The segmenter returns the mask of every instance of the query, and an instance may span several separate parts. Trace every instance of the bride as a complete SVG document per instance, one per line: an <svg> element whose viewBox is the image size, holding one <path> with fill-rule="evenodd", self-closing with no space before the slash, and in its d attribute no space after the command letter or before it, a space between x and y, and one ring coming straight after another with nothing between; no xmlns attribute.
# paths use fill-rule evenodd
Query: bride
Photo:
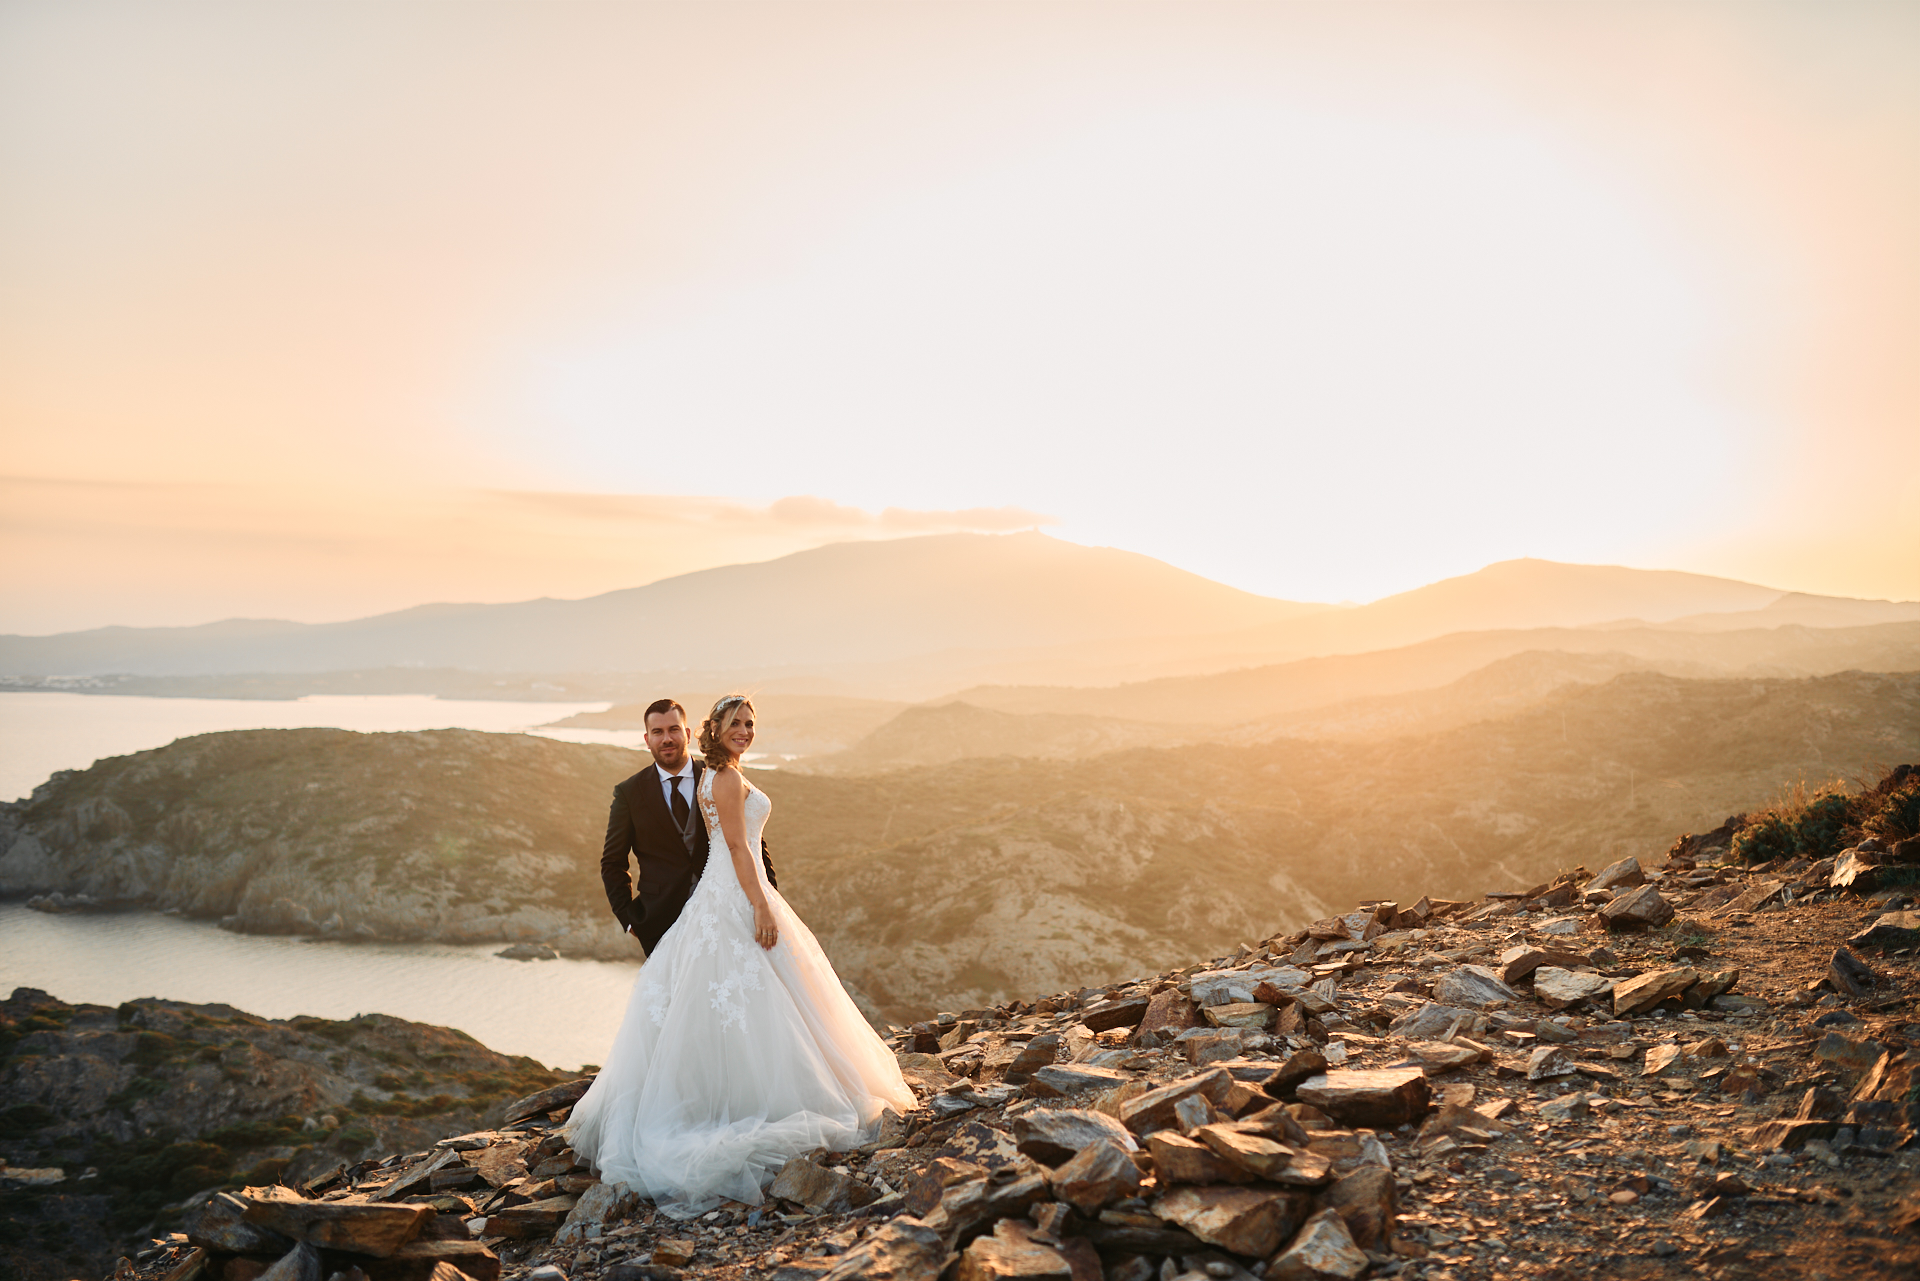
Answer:
<svg viewBox="0 0 1920 1281"><path fill-rule="evenodd" d="M744 777L738 765L754 738L754 707L744 696L730 695L718 701L701 727L699 742L707 767L698 788L698 804L710 835L708 864L681 913L641 970L607 1062L568 1120L568 1141L608 1182L629 1185L676 1219L697 1216L725 1199L760 1204L763 1187L789 1158L818 1149L846 1150L866 1141L887 1105L904 1112L916 1105L892 1055L853 1005L816 940L765 876L758 852L772 801Z"/></svg>

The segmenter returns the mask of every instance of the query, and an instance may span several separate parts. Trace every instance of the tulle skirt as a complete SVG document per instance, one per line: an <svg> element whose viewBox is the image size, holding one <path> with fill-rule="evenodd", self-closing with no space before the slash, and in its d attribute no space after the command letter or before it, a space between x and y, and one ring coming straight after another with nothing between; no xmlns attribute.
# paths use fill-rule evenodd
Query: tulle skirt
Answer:
<svg viewBox="0 0 1920 1281"><path fill-rule="evenodd" d="M695 1216L728 1199L755 1205L774 1174L792 1157L820 1148L847 1150L867 1140L886 1106L904 1112L916 1105L896 1062L845 992L815 938L776 891L762 883L779 927L779 942L770 951L753 942L753 910L721 848L678 919L643 966L620 1029L597 1080L573 1110L567 1129L572 1147L598 1170L602 1181L630 1186L675 1219Z"/></svg>

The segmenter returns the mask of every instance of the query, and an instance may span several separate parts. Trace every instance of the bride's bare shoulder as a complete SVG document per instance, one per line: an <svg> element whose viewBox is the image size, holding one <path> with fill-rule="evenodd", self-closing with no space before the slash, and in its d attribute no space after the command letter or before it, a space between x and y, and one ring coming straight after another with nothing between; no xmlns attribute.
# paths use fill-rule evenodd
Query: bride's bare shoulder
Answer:
<svg viewBox="0 0 1920 1281"><path fill-rule="evenodd" d="M733 797L743 795L747 786L739 771L729 766L714 771L713 790L716 797Z"/></svg>

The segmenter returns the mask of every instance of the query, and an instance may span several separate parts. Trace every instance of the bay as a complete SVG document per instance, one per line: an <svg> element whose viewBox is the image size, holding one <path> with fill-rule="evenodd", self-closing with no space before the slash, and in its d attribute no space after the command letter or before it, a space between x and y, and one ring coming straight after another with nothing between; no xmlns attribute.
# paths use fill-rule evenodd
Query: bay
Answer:
<svg viewBox="0 0 1920 1281"><path fill-rule="evenodd" d="M372 1012L461 1029L495 1050L570 1069L604 1056L622 1015L638 964L577 960L520 962L494 957L495 945L391 944L237 935L205 922L146 912L69 916L42 914L17 903L0 903L0 993L18 986L38 987L61 999L113 1005L139 996L222 1004L275 1019L304 1014L337 1019ZM57 770L85 768L100 759L155 748L190 735L228 730L313 727L382 732L451 728L535 734L642 749L641 731L546 730L545 723L610 704L437 699L426 695L312 696L296 700L239 700L12 691L0 693L0 798L25 796Z"/></svg>
<svg viewBox="0 0 1920 1281"><path fill-rule="evenodd" d="M491 955L502 945L390 944L234 934L205 923L149 912L52 916L15 903L0 903L0 993L31 986L66 1001L115 1005L141 996L226 1005L269 1018L309 1015L339 1020L374 1012L462 1030L495 1051L526 1056L564 1070L602 1062L624 1013L639 966L634 963L585 960L513 961Z"/></svg>

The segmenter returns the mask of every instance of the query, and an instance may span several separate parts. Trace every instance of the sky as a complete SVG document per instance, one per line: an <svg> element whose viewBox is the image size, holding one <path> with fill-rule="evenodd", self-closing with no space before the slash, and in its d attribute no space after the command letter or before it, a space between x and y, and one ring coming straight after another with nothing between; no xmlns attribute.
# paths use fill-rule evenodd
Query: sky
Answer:
<svg viewBox="0 0 1920 1281"><path fill-rule="evenodd" d="M0 631L29 633L252 616L328 621L431 601L580 596L844 539L1023 529L1140 552L1247 590L1298 600L1368 600L1517 556L1691 570L1811 592L1920 599L1920 6L1857 0L1507 3L745 2L3 0L0 43Z"/></svg>

